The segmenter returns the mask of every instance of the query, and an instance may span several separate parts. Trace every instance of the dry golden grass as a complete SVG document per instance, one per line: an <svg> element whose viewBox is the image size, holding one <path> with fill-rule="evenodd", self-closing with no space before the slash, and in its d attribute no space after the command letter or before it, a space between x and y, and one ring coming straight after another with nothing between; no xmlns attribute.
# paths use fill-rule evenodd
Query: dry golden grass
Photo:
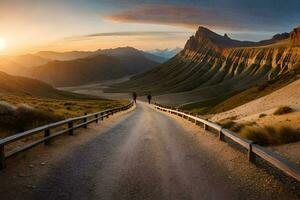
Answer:
<svg viewBox="0 0 300 200"><path fill-rule="evenodd" d="M87 112L87 113L91 113L126 104L128 101L119 101L100 99L81 99L77 98L71 99L55 99L39 97L27 96L9 95L5 95L0 97L1 104L0 107L0 116L1 120L0 125L0 138L26 130L40 126L46 124L68 118L76 116L80 116Z"/></svg>
<svg viewBox="0 0 300 200"><path fill-rule="evenodd" d="M261 145L277 145L295 142L300 140L300 132L297 130L290 127L284 126L262 126L264 127L256 126L250 126L243 128L240 133L241 136L251 140Z"/></svg>
<svg viewBox="0 0 300 200"><path fill-rule="evenodd" d="M234 132L238 133L243 137L253 141L254 142L258 144L266 146L269 145L277 145L290 143L299 141L300 139L300 132L296 129L286 126L279 125L271 126L260 126L258 125L254 122L249 122L239 123L234 121L230 119L226 119L219 122L219 123L222 127L230 130Z"/></svg>

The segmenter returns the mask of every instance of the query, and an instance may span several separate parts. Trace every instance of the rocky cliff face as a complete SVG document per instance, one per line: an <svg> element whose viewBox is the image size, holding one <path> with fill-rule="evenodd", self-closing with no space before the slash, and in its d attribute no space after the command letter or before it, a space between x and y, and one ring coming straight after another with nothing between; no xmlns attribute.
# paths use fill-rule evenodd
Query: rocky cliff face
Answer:
<svg viewBox="0 0 300 200"><path fill-rule="evenodd" d="M209 32L200 27L195 36L191 37L188 41L183 51L178 55L178 59L182 60L186 62L193 61L199 63L204 63L211 66L207 72L214 69L217 72L210 78L212 79L217 76L222 72L224 78L235 78L240 75L257 76L263 76L270 79L292 70L296 63L300 63L300 50L299 46L300 38L300 28L295 29L289 34L277 34L272 39L263 41L257 43L232 40L227 35L223 36L218 35L212 32Z"/></svg>
<svg viewBox="0 0 300 200"><path fill-rule="evenodd" d="M300 44L300 26L296 28L290 33L290 38L292 46L298 46L299 48Z"/></svg>
<svg viewBox="0 0 300 200"><path fill-rule="evenodd" d="M196 101L199 99L205 99L214 98L217 96L224 96L247 88L255 84L278 77L283 74L289 72L300 63L299 28L294 29L291 33L278 34L268 40L256 42L232 40L226 33L223 37L203 27L199 27L195 35L189 38L183 50L172 59L152 70L143 74L134 77L129 81L119 86L127 91L139 91L143 93L150 92L154 94L168 94L172 93L172 98L177 100L180 96L184 95L184 102Z"/></svg>

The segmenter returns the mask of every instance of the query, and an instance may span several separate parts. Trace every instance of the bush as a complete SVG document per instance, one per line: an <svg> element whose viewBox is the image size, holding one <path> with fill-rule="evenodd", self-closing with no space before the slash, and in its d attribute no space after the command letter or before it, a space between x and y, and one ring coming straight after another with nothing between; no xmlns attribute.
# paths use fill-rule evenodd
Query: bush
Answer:
<svg viewBox="0 0 300 200"><path fill-rule="evenodd" d="M234 132L240 132L244 127L248 126L252 126L256 124L256 122L252 122L238 123L232 120L226 119L228 120L226 120L219 122L219 126L220 125L224 128L228 129Z"/></svg>
<svg viewBox="0 0 300 200"><path fill-rule="evenodd" d="M289 127L283 126L266 126L262 127L258 126L247 126L242 129L240 133L241 136L253 141L260 145L276 145L289 143L299 141L300 139L300 132L297 130Z"/></svg>
<svg viewBox="0 0 300 200"><path fill-rule="evenodd" d="M275 110L273 114L276 115L281 115L285 114L290 113L294 110L288 106L282 106L280 107Z"/></svg>
<svg viewBox="0 0 300 200"><path fill-rule="evenodd" d="M230 129L237 123L232 120L228 119L225 120L223 120L217 123L224 128L229 129Z"/></svg>
<svg viewBox="0 0 300 200"><path fill-rule="evenodd" d="M13 114L15 111L16 107L6 102L2 101L0 101L0 115L13 115Z"/></svg>
<svg viewBox="0 0 300 200"><path fill-rule="evenodd" d="M259 116L259 118L264 118L262 117L268 116L264 113L261 113Z"/></svg>

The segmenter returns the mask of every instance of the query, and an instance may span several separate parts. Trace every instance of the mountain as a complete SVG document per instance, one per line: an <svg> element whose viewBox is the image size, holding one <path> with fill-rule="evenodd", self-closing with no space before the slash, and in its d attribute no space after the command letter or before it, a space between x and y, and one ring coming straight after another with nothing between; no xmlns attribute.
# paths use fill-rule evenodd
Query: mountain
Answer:
<svg viewBox="0 0 300 200"><path fill-rule="evenodd" d="M27 55L15 56L0 56L0 71L8 73L14 75L26 75L29 69L28 68L34 67L45 64L49 61L40 57L29 54L25 54Z"/></svg>
<svg viewBox="0 0 300 200"><path fill-rule="evenodd" d="M177 54L183 49L181 48L177 47L173 49L167 49L169 48L163 49L156 49L148 51L149 54L150 52L150 54L165 58L165 60L167 60L171 58Z"/></svg>
<svg viewBox="0 0 300 200"><path fill-rule="evenodd" d="M0 70L1 72L5 72L11 74L17 75L21 75L27 72L27 68L19 64L13 60L9 58L2 56L0 58Z"/></svg>
<svg viewBox="0 0 300 200"><path fill-rule="evenodd" d="M69 61L52 61L42 66L37 67L31 70L30 71L29 76L45 81L52 84L56 86L72 86L85 84L93 82L101 81L120 78L143 72L153 68L159 64L148 59L139 51L129 51L109 50L105 50L99 54L85 58L78 59Z"/></svg>
<svg viewBox="0 0 300 200"><path fill-rule="evenodd" d="M168 60L168 58L166 58L156 55L146 52L142 52L145 57L150 60L154 61L158 63L162 63Z"/></svg>
<svg viewBox="0 0 300 200"><path fill-rule="evenodd" d="M166 59L162 57L154 55L150 53L139 50L132 47L118 47L120 48L108 49L101 49L94 51L78 51L62 52L44 51L40 51L33 56L37 56L46 59L50 60L63 61L67 61L74 60L82 58L85 58L98 55L104 55L116 57L121 56L128 56L139 55L141 54L150 60L160 63L164 62Z"/></svg>
<svg viewBox="0 0 300 200"><path fill-rule="evenodd" d="M92 51L77 51L63 52L45 51L41 51L37 53L34 55L41 57L45 59L56 61L67 61L74 60L82 58L85 58L91 56L97 55L97 50L96 52Z"/></svg>
<svg viewBox="0 0 300 200"><path fill-rule="evenodd" d="M28 68L30 67L34 67L38 66L43 65L49 62L49 59L46 59L36 55L31 54L27 54L25 55L16 56L12 57L9 57L9 59L16 63L20 65Z"/></svg>
<svg viewBox="0 0 300 200"><path fill-rule="evenodd" d="M138 55L143 56L148 59L154 61L158 63L162 63L162 62L166 61L166 59L162 57L158 56L155 55L144 51L138 50L132 47L118 47L120 48L97 50L98 54L110 56L116 57L123 56L134 56Z"/></svg>
<svg viewBox="0 0 300 200"><path fill-rule="evenodd" d="M162 103L170 103L175 105L193 102L205 101L209 99L224 99L252 86L275 78L283 74L291 72L296 65L300 62L300 54L299 35L300 27L296 28L288 34L275 35L272 39L258 42L244 41L236 40L229 38L227 34L223 36L203 27L199 27L195 35L189 38L183 50L174 57L161 65L147 72L133 77L128 81L118 85L113 86L109 91L136 91L142 94L151 93L155 95L160 95L155 99Z"/></svg>

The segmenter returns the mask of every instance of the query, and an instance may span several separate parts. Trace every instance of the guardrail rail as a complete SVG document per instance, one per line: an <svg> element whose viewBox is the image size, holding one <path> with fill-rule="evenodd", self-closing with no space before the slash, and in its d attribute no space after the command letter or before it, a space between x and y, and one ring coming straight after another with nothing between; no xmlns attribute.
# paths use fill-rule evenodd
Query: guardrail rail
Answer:
<svg viewBox="0 0 300 200"><path fill-rule="evenodd" d="M187 113L157 104L154 104L154 107L159 110L180 116L181 117L194 121L196 124L201 122L205 130L211 129L218 132L218 136L221 141L224 141L225 136L247 150L248 158L249 162L255 162L256 155L257 156L286 174L291 177L300 182L300 167L296 164L291 162L285 158L278 154L251 141L241 137L237 134L227 129L226 129L215 123L192 115Z"/></svg>
<svg viewBox="0 0 300 200"><path fill-rule="evenodd" d="M94 113L88 114L78 117L71 118L61 121L53 123L39 127L20 133L4 138L0 140L0 169L5 169L5 160L19 153L27 150L39 144L43 143L48 146L51 142L51 139L62 135L66 133L70 135L74 135L74 130L81 127L87 128L89 123L95 122L97 123L105 118L107 118L115 113L120 112L126 110L130 108L134 105L133 101L126 105ZM5 151L5 146L10 144L35 135L42 134L40 133L44 133L42 137L28 144L13 149L8 152ZM52 133L53 128L63 127L61 126L67 126L67 128Z"/></svg>

